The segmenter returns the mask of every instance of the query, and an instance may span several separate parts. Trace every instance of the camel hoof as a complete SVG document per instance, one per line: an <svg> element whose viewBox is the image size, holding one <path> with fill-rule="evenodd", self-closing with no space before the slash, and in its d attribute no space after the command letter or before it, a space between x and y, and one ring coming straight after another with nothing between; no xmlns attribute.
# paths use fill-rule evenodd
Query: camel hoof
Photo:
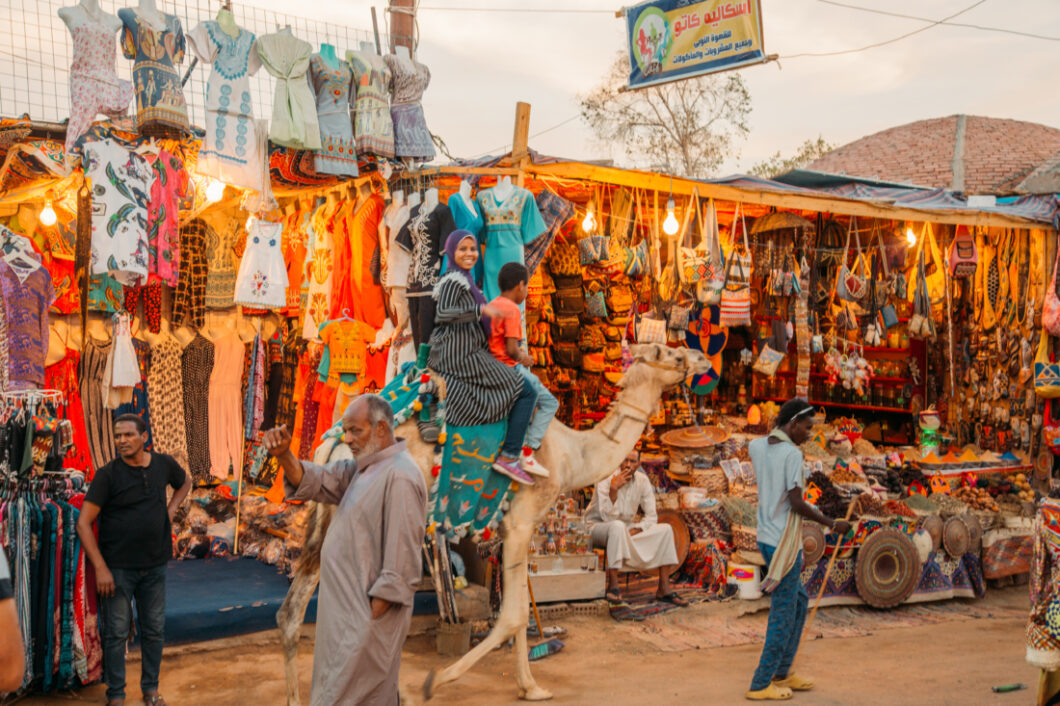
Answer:
<svg viewBox="0 0 1060 706"><path fill-rule="evenodd" d="M520 699L528 701L545 701L553 698L553 693L536 685L529 689L520 689Z"/></svg>
<svg viewBox="0 0 1060 706"><path fill-rule="evenodd" d="M425 679L422 689L422 693L424 701L429 701L432 697L433 686L436 675L436 668L432 668Z"/></svg>

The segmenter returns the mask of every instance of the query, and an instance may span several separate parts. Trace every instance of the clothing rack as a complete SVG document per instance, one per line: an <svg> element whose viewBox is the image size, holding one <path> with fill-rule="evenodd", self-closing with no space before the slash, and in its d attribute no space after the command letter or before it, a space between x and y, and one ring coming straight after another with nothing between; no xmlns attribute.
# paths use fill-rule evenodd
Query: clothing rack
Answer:
<svg viewBox="0 0 1060 706"><path fill-rule="evenodd" d="M24 402L36 405L42 402L52 402L60 405L65 403L65 396L62 390L46 389L29 389L25 390L6 391L2 395L2 400L5 404L14 403L19 404Z"/></svg>

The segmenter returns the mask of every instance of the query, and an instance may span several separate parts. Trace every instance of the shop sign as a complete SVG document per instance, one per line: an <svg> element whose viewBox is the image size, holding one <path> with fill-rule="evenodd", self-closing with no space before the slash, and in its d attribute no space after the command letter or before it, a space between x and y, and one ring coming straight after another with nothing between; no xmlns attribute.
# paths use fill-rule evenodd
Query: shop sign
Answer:
<svg viewBox="0 0 1060 706"><path fill-rule="evenodd" d="M633 89L731 69L768 60L764 50L760 0L651 0L624 10L626 20L631 72L628 87Z"/></svg>

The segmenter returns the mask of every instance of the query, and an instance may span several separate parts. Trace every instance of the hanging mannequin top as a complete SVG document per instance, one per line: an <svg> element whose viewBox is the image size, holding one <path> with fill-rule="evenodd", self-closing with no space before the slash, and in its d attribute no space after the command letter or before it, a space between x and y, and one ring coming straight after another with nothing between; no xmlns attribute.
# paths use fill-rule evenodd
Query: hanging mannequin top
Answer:
<svg viewBox="0 0 1060 706"><path fill-rule="evenodd" d="M176 131L183 133L189 130L188 111L182 90L181 77L175 66L183 61L185 50L185 39L180 21L177 17L158 12L152 0L142 0L138 9L124 8L117 12L124 26L121 40L124 56L134 60L133 75L137 108L137 125L140 130L167 132Z"/></svg>
<svg viewBox="0 0 1060 706"><path fill-rule="evenodd" d="M512 186L509 178L504 178L494 188L479 192L477 202L480 208L485 228L482 239L485 243L483 291L490 302L500 294L497 279L501 267L508 262L525 263L524 247L544 232L546 227L532 193L526 189Z"/></svg>
<svg viewBox="0 0 1060 706"><path fill-rule="evenodd" d="M314 94L306 78L312 52L312 45L296 37L287 29L258 38L255 49L264 68L277 79L272 117L270 124L270 140L274 143L296 149L319 150L322 146Z"/></svg>
<svg viewBox="0 0 1060 706"><path fill-rule="evenodd" d="M229 35L218 21L207 21L199 24L188 36L191 49L201 62L213 65L206 87L206 134L196 170L200 174L213 177L229 184L256 191L263 191L262 174L264 156L261 152L256 135L249 79L262 66L257 51L253 50L255 34L238 28L235 36Z"/></svg>
<svg viewBox="0 0 1060 706"><path fill-rule="evenodd" d="M321 136L322 148L313 156L316 172L323 174L358 176L359 172L350 109L350 95L353 74L349 65L334 56L334 47L325 43L321 48L322 53L313 55L310 61L310 78L316 97L316 106Z"/></svg>
<svg viewBox="0 0 1060 706"><path fill-rule="evenodd" d="M458 193L450 197L448 203L457 229L467 230L477 237L479 236L483 225L483 221L480 211L471 194L471 185L464 179L460 185Z"/></svg>
<svg viewBox="0 0 1060 706"><path fill-rule="evenodd" d="M433 159L435 155L434 143L428 130L420 101L430 81L430 71L426 66L406 57L391 54L383 58L393 75L393 92L391 110L392 121L394 126L395 156L399 158L408 158L426 161Z"/></svg>
<svg viewBox="0 0 1060 706"><path fill-rule="evenodd" d="M70 78L70 97L71 109L65 145L68 160L76 142L88 129L99 112L112 117L124 115L133 96L133 87L130 82L119 79L115 71L116 41L115 35L122 27L122 20L101 10L97 0L82 0L78 5L59 9L58 14L67 26L72 37L73 55Z"/></svg>
<svg viewBox="0 0 1060 706"><path fill-rule="evenodd" d="M391 71L384 59L373 51L366 51L362 42L362 51L348 51L346 56L352 67L356 92L354 108L354 131L358 153L390 158L394 157L394 124L389 110L390 90L392 79Z"/></svg>

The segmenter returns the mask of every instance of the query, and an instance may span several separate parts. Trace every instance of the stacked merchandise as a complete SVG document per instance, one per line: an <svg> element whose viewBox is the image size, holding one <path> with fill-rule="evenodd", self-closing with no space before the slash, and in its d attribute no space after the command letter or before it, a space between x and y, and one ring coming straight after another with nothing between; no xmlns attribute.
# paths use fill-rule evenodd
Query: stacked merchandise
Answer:
<svg viewBox="0 0 1060 706"><path fill-rule="evenodd" d="M0 462L0 541L12 571L15 608L22 633L26 670L22 688L46 691L64 690L95 682L102 676L102 656L95 577L91 563L87 561L75 528L85 496L84 473L63 470L73 442L70 422L59 417L63 397L57 392L6 393L0 434L4 440Z"/></svg>

